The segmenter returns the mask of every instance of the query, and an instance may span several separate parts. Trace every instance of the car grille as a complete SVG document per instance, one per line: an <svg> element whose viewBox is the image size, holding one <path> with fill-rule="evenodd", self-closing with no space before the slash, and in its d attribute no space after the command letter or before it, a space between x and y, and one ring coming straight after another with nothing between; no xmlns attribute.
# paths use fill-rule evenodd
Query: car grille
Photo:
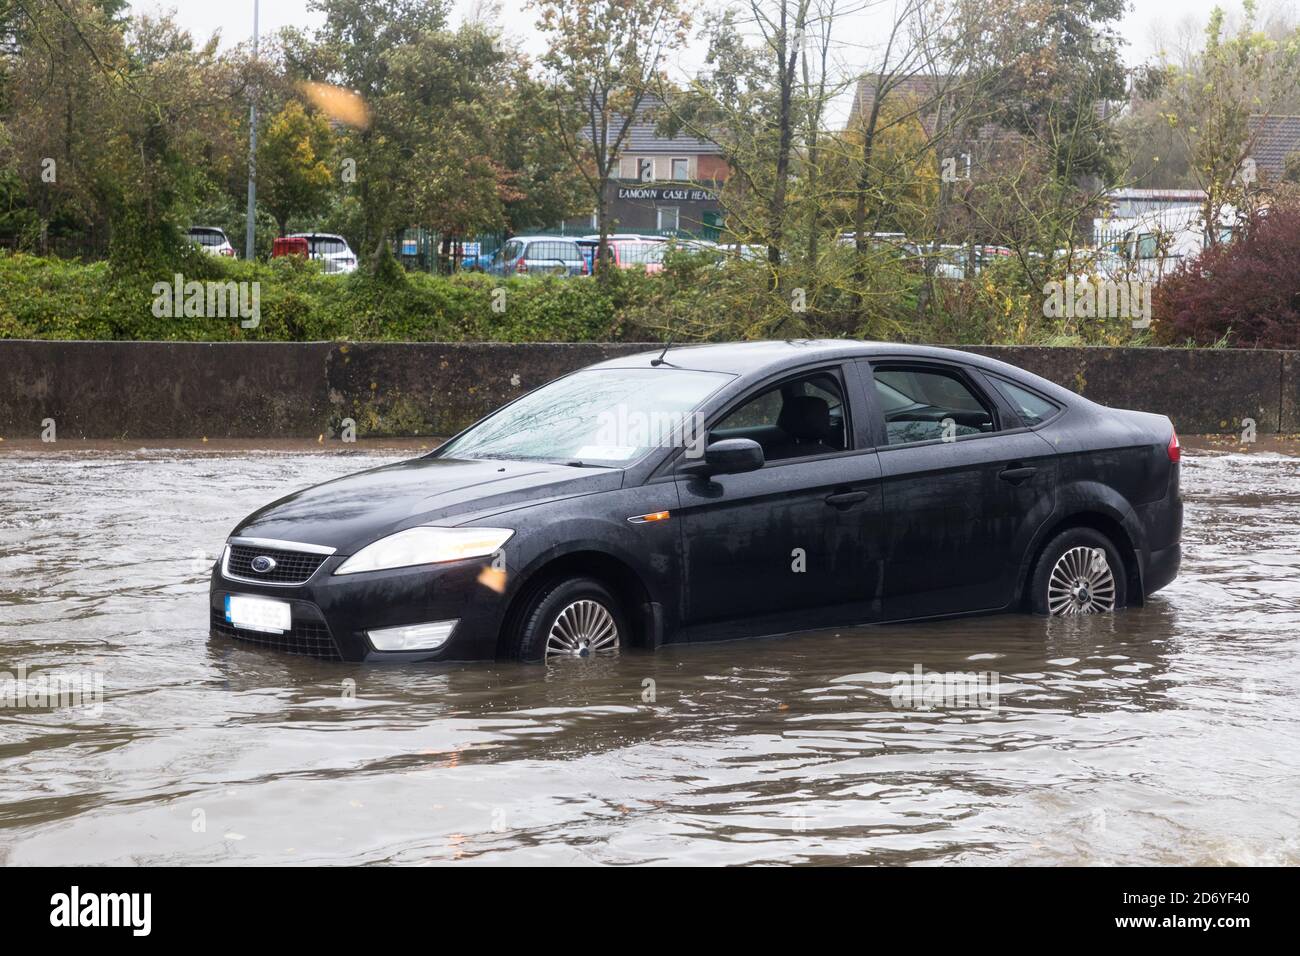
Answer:
<svg viewBox="0 0 1300 956"><path fill-rule="evenodd" d="M245 643L289 653L331 660L342 660L341 655L324 621L308 621L294 619L291 630L282 634L266 633L235 628L226 621L222 610L213 607L211 613L211 628L214 633Z"/></svg>
<svg viewBox="0 0 1300 956"><path fill-rule="evenodd" d="M329 555L307 552L266 548L248 545L231 544L229 557L225 569L226 575L254 582L272 584L304 584L326 559ZM251 565L252 560L262 554L275 560L276 565L270 572L260 573L254 570Z"/></svg>

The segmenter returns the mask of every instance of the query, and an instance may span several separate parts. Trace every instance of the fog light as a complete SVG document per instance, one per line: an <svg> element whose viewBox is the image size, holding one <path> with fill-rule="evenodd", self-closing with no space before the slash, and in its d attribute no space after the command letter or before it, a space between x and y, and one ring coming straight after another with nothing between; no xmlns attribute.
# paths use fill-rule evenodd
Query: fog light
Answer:
<svg viewBox="0 0 1300 956"><path fill-rule="evenodd" d="M369 630L367 634L374 648L379 651L397 651L432 650L441 647L450 637L459 619L453 620Z"/></svg>

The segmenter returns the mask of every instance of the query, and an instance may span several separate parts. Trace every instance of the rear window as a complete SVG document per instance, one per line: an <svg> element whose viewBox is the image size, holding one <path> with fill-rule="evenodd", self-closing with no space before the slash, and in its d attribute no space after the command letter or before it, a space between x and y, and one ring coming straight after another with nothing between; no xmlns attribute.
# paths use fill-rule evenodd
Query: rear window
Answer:
<svg viewBox="0 0 1300 956"><path fill-rule="evenodd" d="M1035 426L1053 417L1059 409L1057 405L1024 388L1002 379L991 378L996 388L1018 413L1027 426Z"/></svg>
<svg viewBox="0 0 1300 956"><path fill-rule="evenodd" d="M554 241L538 241L529 243L525 257L528 260L576 261L583 259L576 244L572 242Z"/></svg>
<svg viewBox="0 0 1300 956"><path fill-rule="evenodd" d="M657 256L661 251L662 243L622 242L616 244L621 264L641 264L662 261L661 255Z"/></svg>
<svg viewBox="0 0 1300 956"><path fill-rule="evenodd" d="M335 254L347 251L347 245L342 239L334 237L313 237L308 240L312 254Z"/></svg>
<svg viewBox="0 0 1300 956"><path fill-rule="evenodd" d="M212 228L190 228L189 233L190 239L204 246L219 246L223 244L227 241L225 235L220 229Z"/></svg>

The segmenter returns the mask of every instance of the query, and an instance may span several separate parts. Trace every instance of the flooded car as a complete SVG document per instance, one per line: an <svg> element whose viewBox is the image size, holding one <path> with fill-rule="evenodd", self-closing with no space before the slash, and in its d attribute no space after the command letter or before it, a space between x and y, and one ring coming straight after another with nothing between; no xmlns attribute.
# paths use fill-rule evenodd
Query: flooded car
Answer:
<svg viewBox="0 0 1300 956"><path fill-rule="evenodd" d="M1108 409L1004 363L952 350L866 343L803 342L702 346L614 359L567 375L505 406L427 455L300 490L255 512L235 528L210 579L211 628L219 635L329 659L402 661L609 656L622 650L837 626L1021 609L1060 616L1107 612L1138 603L1173 579L1179 566L1182 517L1178 437L1164 416Z"/></svg>

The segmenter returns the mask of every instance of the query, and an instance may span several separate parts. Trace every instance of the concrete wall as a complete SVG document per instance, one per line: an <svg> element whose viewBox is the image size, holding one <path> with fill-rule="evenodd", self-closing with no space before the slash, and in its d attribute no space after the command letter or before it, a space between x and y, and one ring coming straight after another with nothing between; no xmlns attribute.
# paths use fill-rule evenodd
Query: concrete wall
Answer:
<svg viewBox="0 0 1300 956"><path fill-rule="evenodd" d="M655 347L635 344L213 343L0 341L0 438L39 438L42 419L54 418L60 438L309 437L336 435L341 419L353 418L359 437L450 434L505 401L570 370L611 357ZM1239 432L1241 418L1255 418L1259 433L1300 432L1300 352L1234 350L981 347L972 350L1021 366L1104 404L1167 414L1184 434Z"/></svg>

